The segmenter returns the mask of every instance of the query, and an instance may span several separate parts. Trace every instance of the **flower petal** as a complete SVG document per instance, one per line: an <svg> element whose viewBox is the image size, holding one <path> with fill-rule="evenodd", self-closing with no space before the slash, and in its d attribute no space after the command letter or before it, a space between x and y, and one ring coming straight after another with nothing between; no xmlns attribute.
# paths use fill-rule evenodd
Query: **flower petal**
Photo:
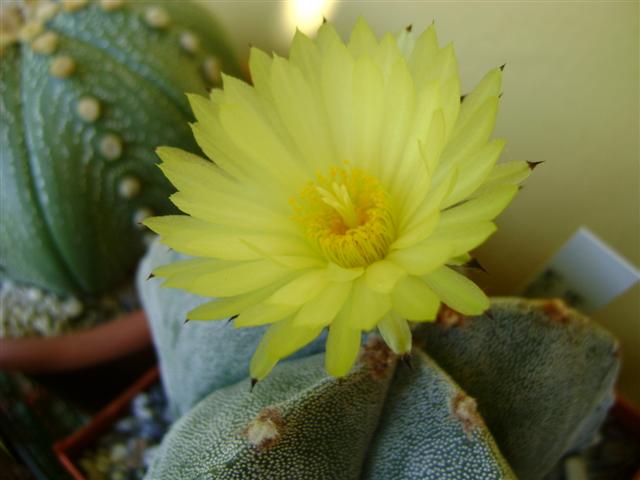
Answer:
<svg viewBox="0 0 640 480"><path fill-rule="evenodd" d="M393 290L391 298L392 298L393 310L406 319L414 321L429 321L435 319L440 305L440 301L437 295L426 285L424 281L417 277L410 275L400 280Z"/></svg>
<svg viewBox="0 0 640 480"><path fill-rule="evenodd" d="M394 262L387 260L382 260L372 264L367 267L364 277L368 287L373 290L380 293L390 293L398 280L407 274L407 272Z"/></svg>
<svg viewBox="0 0 640 480"><path fill-rule="evenodd" d="M452 255L453 249L451 245L447 242L432 241L429 239L426 241L408 248L395 250L390 253L388 258L399 265L411 275L424 275L443 265Z"/></svg>
<svg viewBox="0 0 640 480"><path fill-rule="evenodd" d="M187 317L190 320L214 320L225 319L238 314L244 310L257 304L263 301L279 287L280 283L274 283L274 284L248 293L236 296L219 299L205 303L195 308L188 312Z"/></svg>
<svg viewBox="0 0 640 480"><path fill-rule="evenodd" d="M349 296L352 286L352 282L341 282L339 283L331 283L318 295L310 301L304 304L296 316L292 320L292 325L312 327L324 327L330 324L343 306Z"/></svg>
<svg viewBox="0 0 640 480"><path fill-rule="evenodd" d="M465 315L479 315L488 309L490 304L489 300L482 290L470 280L464 276L447 267L441 267L441 268L423 277L428 286L437 294L444 303L454 310Z"/></svg>
<svg viewBox="0 0 640 480"><path fill-rule="evenodd" d="M428 243L447 243L450 247L450 257L454 257L468 252L486 241L489 236L495 232L496 228L495 224L489 221L478 221L480 222L460 223L449 223L439 226L428 239Z"/></svg>
<svg viewBox="0 0 640 480"><path fill-rule="evenodd" d="M343 377L350 371L357 357L361 344L361 333L359 329L353 328L349 321L349 315L350 307L348 302L340 312L330 326L326 344L325 363L325 367L328 373L335 377Z"/></svg>
<svg viewBox="0 0 640 480"><path fill-rule="evenodd" d="M373 290L368 287L365 279L360 277L354 284L350 304L349 320L348 321L351 328L366 331L373 329L378 322L391 308L391 300L389 294L381 293Z"/></svg>
<svg viewBox="0 0 640 480"><path fill-rule="evenodd" d="M412 345L412 335L408 325L407 321L394 312L392 311L383 318L378 324L378 329L381 335L391 350L398 355L402 355L411 351Z"/></svg>
<svg viewBox="0 0 640 480"><path fill-rule="evenodd" d="M493 219L504 210L514 197L518 190L517 185L505 185L496 187L479 196L475 197L468 201L458 206L449 209L442 213L440 219L440 225L443 226L451 224L468 223Z"/></svg>
<svg viewBox="0 0 640 480"><path fill-rule="evenodd" d="M471 93L467 95L462 103L459 116L456 125L454 135L464 128L469 120L484 103L490 97L495 97L499 96L501 92L502 76L502 69L496 68L487 73Z"/></svg>
<svg viewBox="0 0 640 480"><path fill-rule="evenodd" d="M234 321L235 328L252 327L275 323L284 319L295 313L299 308L298 306L284 305L275 305L271 303L263 302L256 305L244 309Z"/></svg>
<svg viewBox="0 0 640 480"><path fill-rule="evenodd" d="M317 337L321 332L323 328L312 328L293 325L291 319L287 319L271 325L267 330L256 350L252 358L250 365L250 377L256 380L261 380L266 377L276 364L280 360L286 357L305 346Z"/></svg>
<svg viewBox="0 0 640 480"><path fill-rule="evenodd" d="M320 292L324 290L328 283L326 269L314 269L304 273L279 289L267 300L267 303L295 306L299 306L316 297Z"/></svg>
<svg viewBox="0 0 640 480"><path fill-rule="evenodd" d="M354 60L363 55L371 56L375 54L378 44L375 36L368 24L361 16L356 21L356 22L352 30L348 44L348 49Z"/></svg>

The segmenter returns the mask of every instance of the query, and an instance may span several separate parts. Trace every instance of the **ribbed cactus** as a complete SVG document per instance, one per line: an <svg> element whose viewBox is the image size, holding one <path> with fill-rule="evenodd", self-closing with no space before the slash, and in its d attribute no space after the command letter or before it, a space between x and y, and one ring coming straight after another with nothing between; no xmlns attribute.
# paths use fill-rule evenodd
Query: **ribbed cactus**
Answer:
<svg viewBox="0 0 640 480"><path fill-rule="evenodd" d="M358 366L346 378L335 380L322 372L322 354L285 362L250 392L250 379L239 380L245 372L260 332L240 332L225 321L184 325L184 313L201 300L160 287L157 279L145 280L153 267L177 258L157 243L139 270L138 287L150 318L168 394L182 415L165 438L147 478L152 479L212 478L221 479L343 479L542 478L563 455L584 447L591 441L612 399L612 390L619 364L616 341L606 331L556 301L531 301L519 299L494 299L490 311L481 317L465 318L445 309L434 324L422 325L414 331L415 347L410 360L399 361L372 336Z"/></svg>
<svg viewBox="0 0 640 480"><path fill-rule="evenodd" d="M205 9L189 2L128 2L120 0L82 1L24 2L27 13L21 28L13 21L14 32L3 31L0 73L0 180L0 270L3 275L63 294L89 295L108 291L130 274L144 247L141 220L151 214L168 211L170 187L156 166L155 147L162 144L179 145L191 151L198 151L188 126L191 115L184 92L204 92L219 81L221 68L237 75L239 69L217 24Z"/></svg>

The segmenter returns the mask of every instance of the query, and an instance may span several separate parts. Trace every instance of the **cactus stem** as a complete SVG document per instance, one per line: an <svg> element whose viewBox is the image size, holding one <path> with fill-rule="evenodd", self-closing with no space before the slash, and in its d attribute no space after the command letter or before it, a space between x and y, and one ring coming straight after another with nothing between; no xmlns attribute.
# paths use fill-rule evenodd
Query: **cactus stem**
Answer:
<svg viewBox="0 0 640 480"><path fill-rule="evenodd" d="M66 12L74 12L79 10L83 8L87 5L88 1L89 0L63 0L62 4L63 8Z"/></svg>
<svg viewBox="0 0 640 480"><path fill-rule="evenodd" d="M153 6L146 9L144 13L144 17L145 23L149 26L153 28L160 29L164 29L168 27L170 23L171 19L169 13L164 8L157 6Z"/></svg>
<svg viewBox="0 0 640 480"><path fill-rule="evenodd" d="M114 11L121 8L124 4L123 0L101 0L100 3L101 8L106 11Z"/></svg>
<svg viewBox="0 0 640 480"><path fill-rule="evenodd" d="M59 56L54 58L49 68L49 73L53 76L60 79L65 78L70 76L74 73L76 66L74 61L71 57L67 56Z"/></svg>
<svg viewBox="0 0 640 480"><path fill-rule="evenodd" d="M89 96L85 96L80 99L77 104L76 108L76 112L81 119L86 122L91 123L95 121L99 118L101 112L101 108L100 103L96 98Z"/></svg>
<svg viewBox="0 0 640 480"><path fill-rule="evenodd" d="M54 32L48 31L39 35L35 38L31 44L31 47L34 52L41 54L53 54L57 48L58 44L58 36Z"/></svg>
<svg viewBox="0 0 640 480"><path fill-rule="evenodd" d="M484 315L491 319L491 320L495 320L493 313L490 308L483 312L483 316Z"/></svg>
<svg viewBox="0 0 640 480"><path fill-rule="evenodd" d="M102 156L111 161L116 160L122 155L122 141L118 135L110 133L105 135L104 135L100 142L99 146L99 150Z"/></svg>
<svg viewBox="0 0 640 480"><path fill-rule="evenodd" d="M545 162L543 161L534 162L532 161L527 161L527 163L530 169L533 170L539 165Z"/></svg>

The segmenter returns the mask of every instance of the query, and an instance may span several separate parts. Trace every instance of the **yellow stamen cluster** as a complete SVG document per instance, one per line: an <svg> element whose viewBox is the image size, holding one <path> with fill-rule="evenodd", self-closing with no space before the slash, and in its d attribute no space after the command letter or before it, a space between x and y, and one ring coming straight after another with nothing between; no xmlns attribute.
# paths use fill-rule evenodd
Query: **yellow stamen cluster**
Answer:
<svg viewBox="0 0 640 480"><path fill-rule="evenodd" d="M316 174L316 180L308 183L298 197L291 200L295 219L328 259L341 266L348 268L366 266L385 257L395 236L388 195L378 180L358 168L348 168L332 167L328 175Z"/></svg>

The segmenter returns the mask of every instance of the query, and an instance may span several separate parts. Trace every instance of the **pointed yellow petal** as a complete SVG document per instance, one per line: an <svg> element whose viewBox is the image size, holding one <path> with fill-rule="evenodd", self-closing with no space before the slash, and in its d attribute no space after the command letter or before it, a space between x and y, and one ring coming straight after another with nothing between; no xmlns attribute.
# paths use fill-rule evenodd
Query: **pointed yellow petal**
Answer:
<svg viewBox="0 0 640 480"><path fill-rule="evenodd" d="M451 192L444 201L443 208L453 205L465 199L481 186L488 176L499 157L506 143L502 140L493 140L485 145L478 153L458 166L459 174L457 180Z"/></svg>
<svg viewBox="0 0 640 480"><path fill-rule="evenodd" d="M440 303L438 296L419 278L411 275L409 275L400 280L396 285L391 296L392 300L393 310L406 319L414 321L428 321L436 318Z"/></svg>
<svg viewBox="0 0 640 480"><path fill-rule="evenodd" d="M266 303L294 306L299 306L316 297L320 292L324 290L328 283L326 269L313 269L301 275L282 287L271 296Z"/></svg>
<svg viewBox="0 0 640 480"><path fill-rule="evenodd" d="M238 314L248 308L258 304L264 300L276 290L279 286L280 282L242 295L220 299L205 303L188 312L187 317L190 320L212 320L225 319Z"/></svg>
<svg viewBox="0 0 640 480"><path fill-rule="evenodd" d="M152 272L153 276L164 278L180 274L187 273L196 272L204 270L221 268L223 266L228 266L230 263L212 259L204 259L196 258L194 259L180 260L169 264L157 267Z"/></svg>
<svg viewBox="0 0 640 480"><path fill-rule="evenodd" d="M501 213L511 201L519 189L516 185L504 185L495 188L458 206L449 209L441 214L440 225L442 226L459 223L468 223L494 219L497 215Z"/></svg>
<svg viewBox="0 0 640 480"><path fill-rule="evenodd" d="M339 46L343 47L346 52L346 48L332 23L326 22L319 27L317 35L316 42L323 55L327 55L332 50Z"/></svg>
<svg viewBox="0 0 640 480"><path fill-rule="evenodd" d="M271 371L278 361L286 357L305 346L317 337L321 332L323 328L318 328L298 327L292 324L290 319L281 321L270 326L258 346L250 364L250 374L253 379L262 380Z"/></svg>
<svg viewBox="0 0 640 480"><path fill-rule="evenodd" d="M298 163L302 160L306 161L308 165L307 169L310 173L305 180L312 178L312 173L318 169L325 168L328 163L336 157L329 139L329 128L324 112L321 108L321 98L312 89L312 84L307 81L297 66L280 57L275 57L271 73L271 87L276 109L293 143L297 147ZM297 186L304 185L304 181Z"/></svg>
<svg viewBox="0 0 640 480"><path fill-rule="evenodd" d="M343 377L350 371L356 359L360 349L361 339L361 333L359 329L354 329L350 324L348 320L350 307L347 303L329 327L329 331L326 343L325 363L325 367L328 373L335 377Z"/></svg>
<svg viewBox="0 0 640 480"><path fill-rule="evenodd" d="M348 282L352 281L364 274L364 268L344 268L330 262L326 271L326 275L328 279L334 282Z"/></svg>
<svg viewBox="0 0 640 480"><path fill-rule="evenodd" d="M290 191L294 191L298 186L303 184L309 177L308 172L303 169L299 161L294 159L265 118L244 106L236 103L227 103L220 106L220 120L225 131L231 139L245 155L249 159L251 167L278 184L283 186ZM251 141L246 140L251 137Z"/></svg>
<svg viewBox="0 0 640 480"><path fill-rule="evenodd" d="M471 281L462 275L447 267L441 267L441 268L423 277L428 286L440 297L441 301L454 310L465 315L478 315L487 310L490 304L488 299L482 290Z"/></svg>
<svg viewBox="0 0 640 480"><path fill-rule="evenodd" d="M500 68L495 68L487 73L484 77L469 95L467 95L461 105L460 112L455 129L456 134L465 127L467 122L485 102L490 97L495 97L499 96L501 92L502 72Z"/></svg>
<svg viewBox="0 0 640 480"><path fill-rule="evenodd" d="M449 245L450 249L450 257L454 257L466 253L482 244L496 231L496 225L489 221L479 221L470 223L449 223L439 226L428 239L428 243L443 243Z"/></svg>
<svg viewBox="0 0 640 480"><path fill-rule="evenodd" d="M260 260L241 263L223 264L218 268L200 269L178 275L171 276L164 285L168 287L181 288L198 295L216 297L228 297L243 294L266 286L291 274L291 270L275 264L269 260Z"/></svg>
<svg viewBox="0 0 640 480"><path fill-rule="evenodd" d="M399 49L393 34L385 33L382 38L375 53L374 58L377 64L381 70L384 78L388 79L390 75L392 68L399 62L406 64L406 62Z"/></svg>
<svg viewBox="0 0 640 480"><path fill-rule="evenodd" d="M394 312L390 312L379 322L378 327L380 333L386 343L393 352L399 355L402 355L411 351L412 345L412 336L407 321Z"/></svg>
<svg viewBox="0 0 640 480"><path fill-rule="evenodd" d="M314 88L319 93L321 61L320 52L318 47L315 42L299 30L296 30L290 50L289 58L292 63L298 67L308 81Z"/></svg>
<svg viewBox="0 0 640 480"><path fill-rule="evenodd" d="M351 297L349 317L348 321L351 328L365 331L369 331L375 327L381 317L385 315L391 308L391 300L389 294L381 293L373 290L368 287L365 279L360 277L354 284Z"/></svg>
<svg viewBox="0 0 640 480"><path fill-rule="evenodd" d="M367 286L374 291L389 294L398 280L407 274L407 272L394 262L387 260L382 260L369 265L367 268L364 276Z"/></svg>
<svg viewBox="0 0 640 480"><path fill-rule="evenodd" d="M348 44L349 51L354 59L356 59L361 56L366 55L370 56L374 55L378 45L375 35L365 20L360 16L352 30Z"/></svg>
<svg viewBox="0 0 640 480"><path fill-rule="evenodd" d="M432 25L427 29L416 39L415 44L411 52L409 63L415 81L417 85L421 85L425 83L429 71L433 70L439 49L436 34L435 27Z"/></svg>
<svg viewBox="0 0 640 480"><path fill-rule="evenodd" d="M343 306L349 296L352 286L352 282L343 282L329 284L322 292L309 302L305 303L291 323L294 325L312 327L324 327L330 324Z"/></svg>
<svg viewBox="0 0 640 480"><path fill-rule="evenodd" d="M299 306L283 305L275 305L267 302L263 302L256 305L244 309L234 321L235 328L252 327L274 323L280 321L293 314L298 310Z"/></svg>
<svg viewBox="0 0 640 480"><path fill-rule="evenodd" d="M380 153L380 147L381 129L383 124L384 104L384 83L380 69L370 57L364 55L355 61L353 73L353 90L352 94L353 102L353 157L349 160L353 162L355 166L360 166L366 168L377 164Z"/></svg>
<svg viewBox="0 0 640 480"><path fill-rule="evenodd" d="M475 193L479 195L483 194L498 186L505 185L518 185L530 175L531 169L527 163L523 161L513 161L496 165L495 165L484 183Z"/></svg>
<svg viewBox="0 0 640 480"><path fill-rule="evenodd" d="M460 164L467 158L480 150L487 142L493 130L496 119L498 107L498 97L489 97L467 122L465 127L454 137L450 140L442 154L440 163L434 177L434 181L438 181L445 173L448 169Z"/></svg>
<svg viewBox="0 0 640 480"><path fill-rule="evenodd" d="M272 61L272 57L263 51L254 47L250 48L249 64L252 82L261 97L271 99L270 81Z"/></svg>
<svg viewBox="0 0 640 480"><path fill-rule="evenodd" d="M332 138L336 148L337 160L340 161L352 159L353 155L352 139L353 135L352 89L347 87L353 84L353 61L345 46L341 42L335 43L331 41L327 50L323 52L322 65L322 91L327 113ZM322 32L325 28L324 24L319 31ZM323 37L319 37L319 43Z"/></svg>
<svg viewBox="0 0 640 480"><path fill-rule="evenodd" d="M426 241L408 248L395 250L389 254L388 259L396 263L412 275L424 275L443 265L452 255L453 249L449 243L434 241L430 239Z"/></svg>
<svg viewBox="0 0 640 480"><path fill-rule="evenodd" d="M384 127L381 134L382 138L380 145L380 178L387 181L394 175L407 140L413 121L416 97L414 83L405 61L401 59L396 62L391 69L384 96L386 100L384 110Z"/></svg>

